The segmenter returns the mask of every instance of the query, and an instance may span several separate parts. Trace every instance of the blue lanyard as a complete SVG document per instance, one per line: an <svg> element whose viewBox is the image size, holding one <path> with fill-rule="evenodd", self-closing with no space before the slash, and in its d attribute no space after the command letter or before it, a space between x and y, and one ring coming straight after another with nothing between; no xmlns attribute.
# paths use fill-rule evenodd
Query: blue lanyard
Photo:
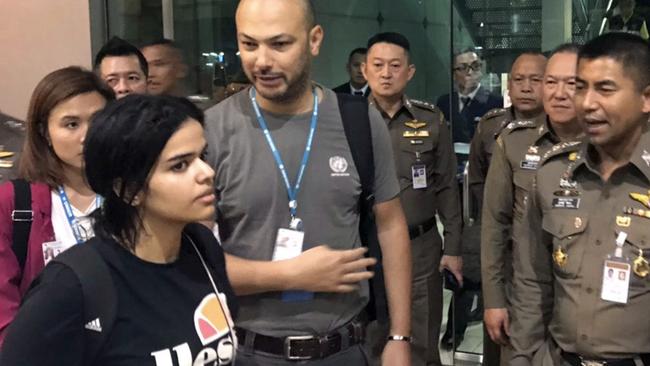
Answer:
<svg viewBox="0 0 650 366"><path fill-rule="evenodd" d="M69 224L73 232L73 233L78 245L88 239L82 234L78 219L74 215L69 199L65 191L62 186L59 186L58 191L59 196L67 218ZM97 195L95 203L96 207L101 206L102 200L101 196Z"/></svg>
<svg viewBox="0 0 650 366"><path fill-rule="evenodd" d="M259 124L262 130L283 178L288 193L290 213L292 219L296 218L297 208L297 198L301 182L303 178L305 169L307 165L316 128L318 116L318 100L316 90L313 89L314 102L310 128L305 149L294 188L292 189L286 169L277 147L274 143L270 132L256 100L256 92L255 88L251 88L250 95L257 118Z"/></svg>

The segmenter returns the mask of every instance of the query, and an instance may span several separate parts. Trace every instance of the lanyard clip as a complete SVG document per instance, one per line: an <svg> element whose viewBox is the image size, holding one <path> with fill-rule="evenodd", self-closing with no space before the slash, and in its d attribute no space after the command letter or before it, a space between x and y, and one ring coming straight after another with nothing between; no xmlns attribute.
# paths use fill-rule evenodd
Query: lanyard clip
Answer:
<svg viewBox="0 0 650 366"><path fill-rule="evenodd" d="M628 234L625 232L621 231L618 235L616 240L616 244L615 257L620 258L622 257L622 249Z"/></svg>
<svg viewBox="0 0 650 366"><path fill-rule="evenodd" d="M291 219L290 224L290 228L293 230L299 231L303 231L303 223L301 219L294 216L292 216Z"/></svg>

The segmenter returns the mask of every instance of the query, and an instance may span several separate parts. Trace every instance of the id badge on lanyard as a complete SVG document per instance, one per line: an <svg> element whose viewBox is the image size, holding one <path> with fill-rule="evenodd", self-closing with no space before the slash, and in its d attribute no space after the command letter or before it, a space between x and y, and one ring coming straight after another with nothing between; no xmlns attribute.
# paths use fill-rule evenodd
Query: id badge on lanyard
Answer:
<svg viewBox="0 0 650 366"><path fill-rule="evenodd" d="M289 200L289 209L291 220L288 228L279 228L276 237L272 260L276 261L294 258L300 255L303 251L304 237L304 232L301 218L297 218L297 204L298 194L304 173L308 162L314 135L316 129L318 114L318 100L315 88L313 92L314 104L309 133L298 174L294 187L290 183L285 165L276 146L256 100L256 92L255 88L251 88L250 95L259 125L263 131L265 138L284 181ZM307 301L312 299L314 295L312 292L302 291L286 291L282 293L282 300L288 302Z"/></svg>
<svg viewBox="0 0 650 366"><path fill-rule="evenodd" d="M622 256L622 248L627 237L627 233L621 231L616 240L616 248L614 256L610 256L604 261L602 286L601 295L602 300L623 304L627 304L629 290L631 266L628 260Z"/></svg>

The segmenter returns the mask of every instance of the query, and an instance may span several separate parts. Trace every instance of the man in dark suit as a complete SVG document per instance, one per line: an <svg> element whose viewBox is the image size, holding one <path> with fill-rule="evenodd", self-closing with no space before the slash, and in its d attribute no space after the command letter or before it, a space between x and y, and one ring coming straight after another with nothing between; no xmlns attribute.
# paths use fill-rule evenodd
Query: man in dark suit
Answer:
<svg viewBox="0 0 650 366"><path fill-rule="evenodd" d="M361 70L361 66L366 60L367 48L356 48L350 52L346 66L346 69L350 77L349 81L332 89L337 93L348 94L362 96L367 98L370 93L370 89L364 76Z"/></svg>
<svg viewBox="0 0 650 366"><path fill-rule="evenodd" d="M468 49L460 52L454 57L453 74L456 89L451 95L447 94L438 98L437 105L443 112L446 119L452 123L452 136L454 142L469 143L473 137L476 125L482 116L492 109L503 107L503 98L490 92L480 85L482 62L475 50Z"/></svg>
<svg viewBox="0 0 650 366"><path fill-rule="evenodd" d="M0 184L11 179L16 178L18 158L22 148L25 132L24 124L11 117L0 112Z"/></svg>

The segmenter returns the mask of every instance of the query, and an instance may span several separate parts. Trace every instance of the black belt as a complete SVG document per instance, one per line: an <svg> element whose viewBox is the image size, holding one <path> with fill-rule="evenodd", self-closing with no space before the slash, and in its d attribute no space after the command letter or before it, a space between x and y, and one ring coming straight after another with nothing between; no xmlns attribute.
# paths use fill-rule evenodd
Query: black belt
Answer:
<svg viewBox="0 0 650 366"><path fill-rule="evenodd" d="M340 328L324 335L313 335L299 336L277 337L268 336L246 330L242 328L236 327L235 330L240 345L245 345L247 337L253 337L253 350L260 351L271 354L283 356L288 360L303 360L322 359L346 349L354 345L362 343L364 339L364 332L365 328L361 322L355 320ZM347 338L347 342L343 342L343 337Z"/></svg>
<svg viewBox="0 0 650 366"><path fill-rule="evenodd" d="M428 220L422 224L421 225L417 225L409 226L408 231L409 229L409 235L410 239L414 239L418 237L432 229L436 224L436 220L435 215L434 217Z"/></svg>
<svg viewBox="0 0 650 366"><path fill-rule="evenodd" d="M575 353L573 353L562 351L561 354L562 358L570 364L574 366L596 366L600 365L613 366L636 366L634 358L618 359L589 359L581 356ZM639 357L645 366L650 366L650 354L640 354Z"/></svg>

